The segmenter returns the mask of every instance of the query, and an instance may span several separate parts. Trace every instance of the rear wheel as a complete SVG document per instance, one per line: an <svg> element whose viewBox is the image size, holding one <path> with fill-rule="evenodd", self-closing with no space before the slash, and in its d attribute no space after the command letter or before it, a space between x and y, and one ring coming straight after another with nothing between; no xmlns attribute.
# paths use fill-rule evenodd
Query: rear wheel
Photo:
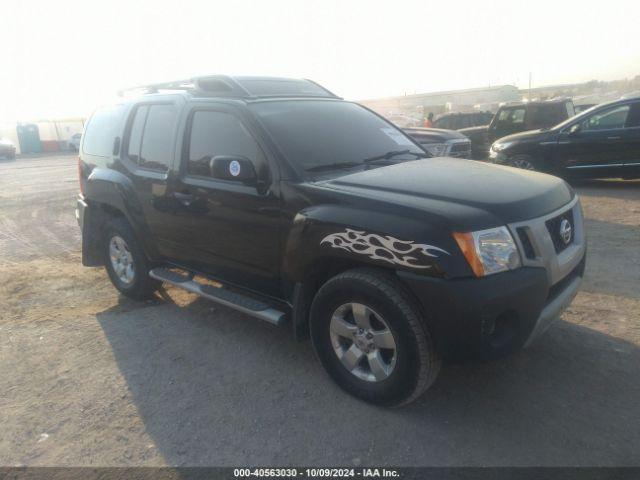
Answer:
<svg viewBox="0 0 640 480"><path fill-rule="evenodd" d="M432 339L418 308L399 282L391 275L373 270L358 269L345 272L334 277L324 284L318 292L311 307L310 326L314 349L324 367L336 383L349 393L370 403L387 406L398 406L416 400L435 380L440 368L440 359L435 350Z"/></svg>
<svg viewBox="0 0 640 480"><path fill-rule="evenodd" d="M120 217L112 220L106 230L104 249L106 270L114 286L122 293L130 298L141 299L149 297L160 287L161 283L149 277L148 273L151 267L134 234L128 222L124 218Z"/></svg>

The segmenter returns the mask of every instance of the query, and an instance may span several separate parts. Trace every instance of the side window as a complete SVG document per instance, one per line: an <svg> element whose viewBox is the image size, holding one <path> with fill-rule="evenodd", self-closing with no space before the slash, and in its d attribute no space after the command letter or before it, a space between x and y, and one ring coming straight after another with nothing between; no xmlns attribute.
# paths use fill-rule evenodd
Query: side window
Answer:
<svg viewBox="0 0 640 480"><path fill-rule="evenodd" d="M630 108L628 104L622 106L614 107L591 115L581 122L581 130L586 131L592 131L624 128L626 123Z"/></svg>
<svg viewBox="0 0 640 480"><path fill-rule="evenodd" d="M168 170L173 154L173 143L175 130L177 119L177 108L173 105L150 105L146 115L138 163L141 167L164 171Z"/></svg>
<svg viewBox="0 0 640 480"><path fill-rule="evenodd" d="M130 132L129 141L127 152L128 158L135 163L139 163L139 159L142 140L142 136L147 115L149 108L148 106L141 106L136 109Z"/></svg>
<svg viewBox="0 0 640 480"><path fill-rule="evenodd" d="M90 155L105 157L109 157L112 155L115 137L119 134L118 130L121 124L123 111L123 106L111 106L99 109L92 115L84 133L83 148L83 152Z"/></svg>
<svg viewBox="0 0 640 480"><path fill-rule="evenodd" d="M496 124L494 128L503 128L508 127L512 125L519 125L524 123L526 108L509 108L500 111L497 120Z"/></svg>
<svg viewBox="0 0 640 480"><path fill-rule="evenodd" d="M192 118L187 167L188 175L210 176L210 170L209 163L212 158L219 155L234 155L246 157L253 162L257 170L265 161L258 145L250 133L236 117L230 114L216 111L196 111Z"/></svg>
<svg viewBox="0 0 640 480"><path fill-rule="evenodd" d="M522 124L524 123L525 115L526 110L523 108L521 109L516 109L512 111L511 122L513 124Z"/></svg>

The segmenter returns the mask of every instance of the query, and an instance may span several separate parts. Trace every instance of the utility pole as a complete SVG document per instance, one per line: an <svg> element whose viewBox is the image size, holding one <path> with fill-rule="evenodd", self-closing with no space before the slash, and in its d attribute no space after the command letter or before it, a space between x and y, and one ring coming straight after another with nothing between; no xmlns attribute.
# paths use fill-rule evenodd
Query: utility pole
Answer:
<svg viewBox="0 0 640 480"><path fill-rule="evenodd" d="M530 102L531 100L531 88L532 74L530 70L529 75L529 87L528 98Z"/></svg>

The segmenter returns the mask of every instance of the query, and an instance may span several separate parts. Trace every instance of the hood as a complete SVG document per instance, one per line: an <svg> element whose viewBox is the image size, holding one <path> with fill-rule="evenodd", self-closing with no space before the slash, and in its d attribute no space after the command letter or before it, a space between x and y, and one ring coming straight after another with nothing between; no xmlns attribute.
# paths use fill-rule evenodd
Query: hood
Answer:
<svg viewBox="0 0 640 480"><path fill-rule="evenodd" d="M489 125L485 125L481 126L471 127L460 129L457 131L464 135L469 134L480 134L488 131L489 127Z"/></svg>
<svg viewBox="0 0 640 480"><path fill-rule="evenodd" d="M431 140L434 142L444 142L450 140L463 140L467 138L458 131L432 128L405 128L403 130L406 134L415 139L420 141Z"/></svg>
<svg viewBox="0 0 640 480"><path fill-rule="evenodd" d="M573 192L566 182L554 176L508 167L468 160L449 158L430 158L422 160L406 162L359 172L328 181L325 185L329 187L369 196L378 201L401 202L412 205L421 204L428 210L431 205L442 217L459 210L454 205L463 206L468 211L483 210L506 224L538 217L553 211L568 203L573 197Z"/></svg>
<svg viewBox="0 0 640 480"><path fill-rule="evenodd" d="M553 131L548 129L536 129L513 134L498 139L495 143L500 144L511 142L540 141L545 139L551 135L553 135Z"/></svg>

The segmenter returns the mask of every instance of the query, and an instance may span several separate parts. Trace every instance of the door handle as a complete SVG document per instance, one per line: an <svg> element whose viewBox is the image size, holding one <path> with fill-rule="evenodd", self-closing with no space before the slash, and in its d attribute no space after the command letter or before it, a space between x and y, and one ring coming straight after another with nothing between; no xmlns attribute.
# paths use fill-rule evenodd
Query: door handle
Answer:
<svg viewBox="0 0 640 480"><path fill-rule="evenodd" d="M622 138L619 136L613 136L609 137L606 137L607 140L619 140Z"/></svg>
<svg viewBox="0 0 640 480"><path fill-rule="evenodd" d="M194 195L189 193L185 193L175 192L173 195L175 199L179 201L182 205L186 206L190 206L193 201L194 201L195 197Z"/></svg>

